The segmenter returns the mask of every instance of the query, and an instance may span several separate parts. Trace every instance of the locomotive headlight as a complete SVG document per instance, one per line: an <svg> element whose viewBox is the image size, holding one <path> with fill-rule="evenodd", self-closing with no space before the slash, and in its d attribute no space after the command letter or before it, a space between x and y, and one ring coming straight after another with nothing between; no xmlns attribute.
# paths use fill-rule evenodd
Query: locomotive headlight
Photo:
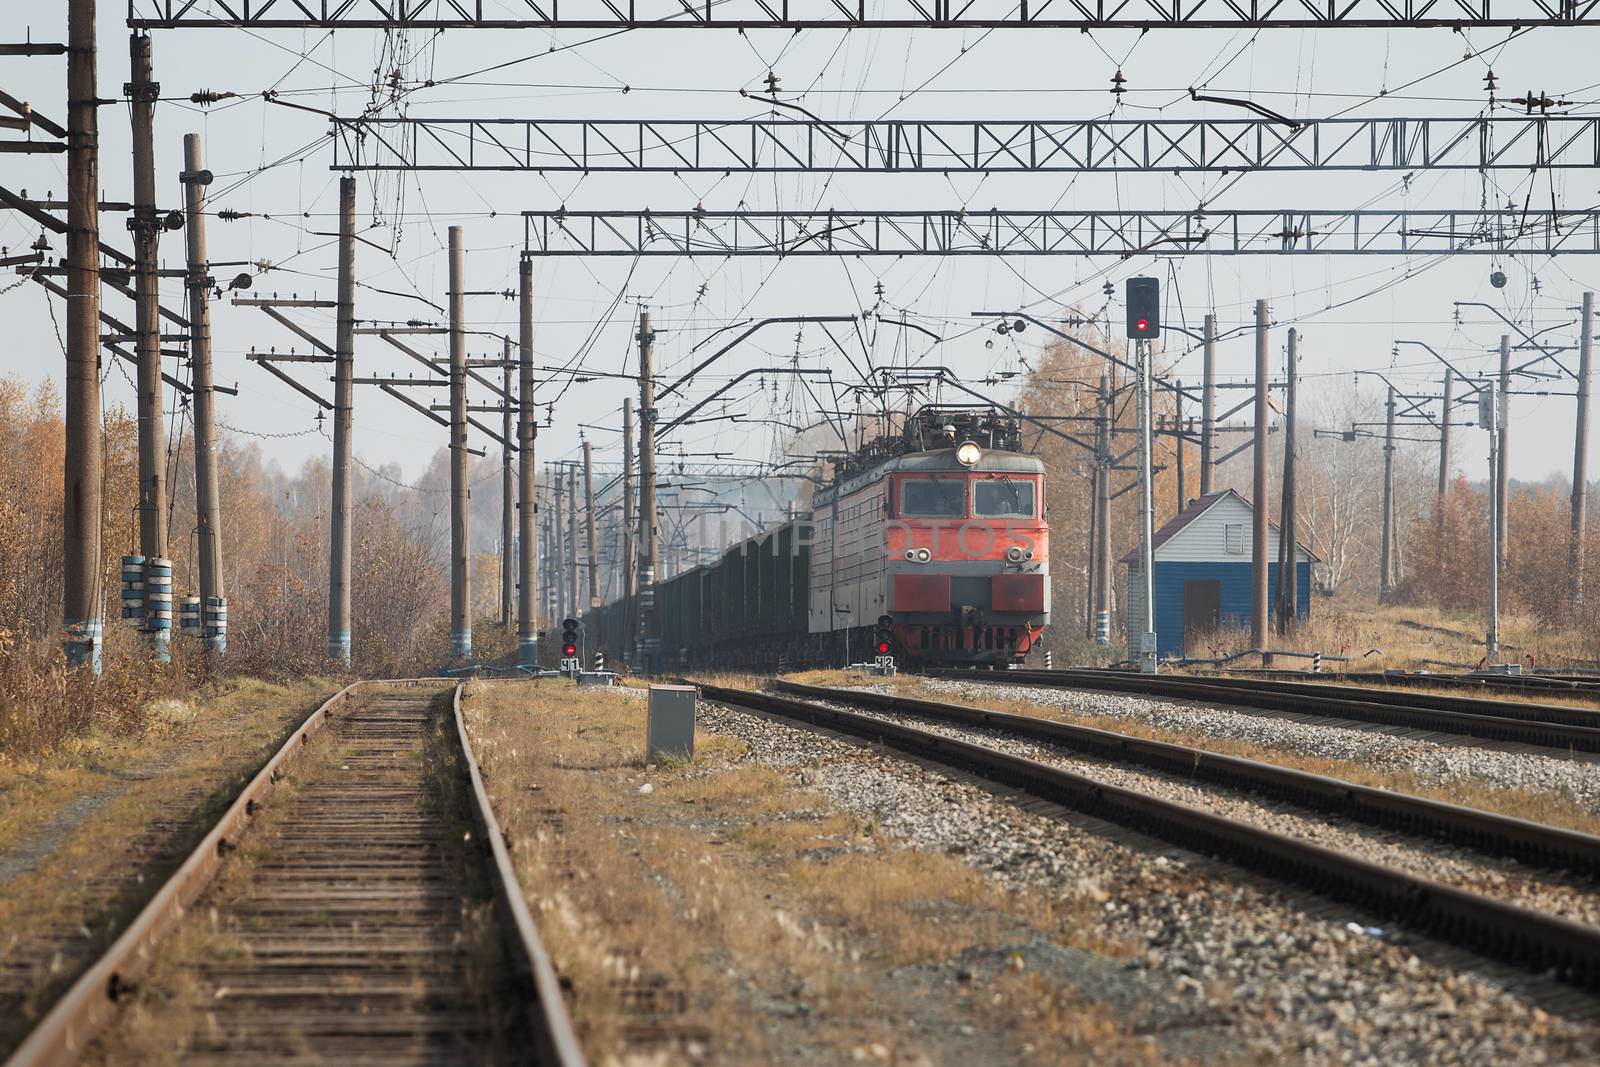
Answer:
<svg viewBox="0 0 1600 1067"><path fill-rule="evenodd" d="M956 450L956 458L962 465L970 467L975 465L982 457L982 450L975 442L967 441L958 446Z"/></svg>
<svg viewBox="0 0 1600 1067"><path fill-rule="evenodd" d="M915 549L907 549L904 554L904 558L909 561L916 561L916 553Z"/></svg>
<svg viewBox="0 0 1600 1067"><path fill-rule="evenodd" d="M1020 547L1014 546L1007 549L1006 557L1010 562L1017 563L1021 562L1024 558L1024 550Z"/></svg>
<svg viewBox="0 0 1600 1067"><path fill-rule="evenodd" d="M930 561L931 557L931 551L925 547L915 549L915 557L917 562L926 563Z"/></svg>

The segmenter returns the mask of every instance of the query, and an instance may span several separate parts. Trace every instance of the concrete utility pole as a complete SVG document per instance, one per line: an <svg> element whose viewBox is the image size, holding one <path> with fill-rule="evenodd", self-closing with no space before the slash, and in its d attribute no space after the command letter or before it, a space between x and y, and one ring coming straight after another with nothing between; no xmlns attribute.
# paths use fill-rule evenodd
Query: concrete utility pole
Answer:
<svg viewBox="0 0 1600 1067"><path fill-rule="evenodd" d="M1498 569L1505 569L1508 551L1508 525L1507 520L1509 489L1509 466L1508 462L1511 365L1509 335L1502 335L1500 343L1499 401L1500 405L1498 456L1498 462L1493 474L1496 481L1497 499L1495 514L1498 543L1496 558Z"/></svg>
<svg viewBox="0 0 1600 1067"><path fill-rule="evenodd" d="M654 673L659 667L659 641L655 598L660 559L656 490L654 384L652 360L654 335L648 311L641 311L638 338L640 361L640 460L638 588L640 653L639 666L645 673Z"/></svg>
<svg viewBox="0 0 1600 1067"><path fill-rule="evenodd" d="M1111 597L1110 492L1111 436L1112 400L1107 376L1099 375L1099 417L1097 421L1096 460L1096 502L1092 540L1096 550L1093 558L1095 599L1094 639L1099 646L1108 646L1110 641Z"/></svg>
<svg viewBox="0 0 1600 1067"><path fill-rule="evenodd" d="M464 314L464 253L461 227L453 226L448 231L449 255L449 295L451 475L451 565L452 659L466 659L472 655L472 632L470 582L470 530L468 469L466 344Z"/></svg>
<svg viewBox="0 0 1600 1067"><path fill-rule="evenodd" d="M1278 581L1278 633L1287 634L1293 630L1298 618L1297 558L1296 421L1296 398L1298 370L1297 329L1291 328L1287 332L1285 426L1281 488L1280 541Z"/></svg>
<svg viewBox="0 0 1600 1067"><path fill-rule="evenodd" d="M136 307L138 510L140 552L145 560L145 638L159 661L169 661L172 615L170 580L154 577L156 568L168 569L168 526L166 474L167 452L164 434L164 407L160 336L160 292L157 272L159 236L163 226L157 209L153 119L160 87L153 79L150 37L136 34L130 38L131 82L123 88L130 101L133 156L134 211L128 223L134 243ZM164 603L156 583L166 582Z"/></svg>
<svg viewBox="0 0 1600 1067"><path fill-rule="evenodd" d="M1384 446L1380 563L1380 602L1389 602L1392 594L1393 477L1394 437L1396 406L1396 394L1392 384L1388 389L1386 405L1386 424Z"/></svg>
<svg viewBox="0 0 1600 1067"><path fill-rule="evenodd" d="M196 534L204 642L208 651L219 656L226 653L227 618L220 540L220 504L216 461L215 408L209 303L213 279L209 276L205 227L205 187L200 135L188 134L184 138L185 168L182 178L186 203L187 285L194 429L196 518Z"/></svg>
<svg viewBox="0 0 1600 1067"><path fill-rule="evenodd" d="M568 603L568 583L565 576L566 542L563 514L564 491L562 467L558 464L551 467L553 490L553 502L551 523L553 532L553 550L550 561L549 572L554 592L553 599L557 621L571 616L571 609Z"/></svg>
<svg viewBox="0 0 1600 1067"><path fill-rule="evenodd" d="M1501 556L1500 527L1496 520L1500 510L1500 492L1497 474L1502 463L1501 446L1504 427L1505 397L1499 393L1494 381L1487 383L1487 403L1480 402L1480 424L1489 431L1490 552L1489 557L1489 622L1486 637L1486 661L1493 663L1499 656L1499 632L1498 625L1500 560Z"/></svg>
<svg viewBox="0 0 1600 1067"><path fill-rule="evenodd" d="M516 505L515 481L513 475L512 442L516 439L513 424L514 414L511 397L515 396L512 363L512 344L509 336L504 339L504 355L502 373L502 437L505 442L502 457L501 598L501 624L504 629L510 629L514 612L515 586L515 574L513 555L516 534L514 520Z"/></svg>
<svg viewBox="0 0 1600 1067"><path fill-rule="evenodd" d="M588 605L591 612L597 612L601 606L599 587L599 564L597 542L594 483L592 469L592 445L586 440L583 446L583 456L585 487L586 536L588 566Z"/></svg>
<svg viewBox="0 0 1600 1067"><path fill-rule="evenodd" d="M1450 458L1451 415L1453 404L1454 370L1448 367L1444 373L1439 462L1435 510L1435 522L1436 534L1442 533L1445 519L1445 506L1449 488Z"/></svg>
<svg viewBox="0 0 1600 1067"><path fill-rule="evenodd" d="M622 538L624 616L623 650L625 659L633 652L636 634L637 561L635 557L635 489L634 461L638 444L634 431L633 398L625 398L623 411Z"/></svg>
<svg viewBox="0 0 1600 1067"><path fill-rule="evenodd" d="M1095 457L1094 466L1091 467L1088 486L1089 492L1088 528L1089 534L1088 550L1089 554L1088 567L1085 573L1084 617L1084 637L1091 640L1095 637L1095 580L1097 569L1099 547L1096 540L1099 481L1099 459Z"/></svg>
<svg viewBox="0 0 1600 1067"><path fill-rule="evenodd" d="M1184 479L1184 446L1188 443L1184 435L1184 385L1181 380L1172 382L1178 389L1173 395L1173 421L1178 427L1178 509L1180 513L1189 501L1189 487Z"/></svg>
<svg viewBox="0 0 1600 1067"><path fill-rule="evenodd" d="M1136 339L1137 362L1137 385L1140 510L1139 526L1141 603L1139 655L1138 662L1141 673L1155 674L1157 669L1157 656L1154 603L1153 560L1154 507L1152 467L1152 358L1149 339Z"/></svg>
<svg viewBox="0 0 1600 1067"><path fill-rule="evenodd" d="M583 619L584 611L580 597L580 581L579 577L580 559L578 528L578 478L576 465L569 465L568 520L568 538L569 552L567 578L569 585L569 603L572 607L573 617Z"/></svg>
<svg viewBox="0 0 1600 1067"><path fill-rule="evenodd" d="M330 538L328 656L346 667L351 665L352 621L351 597L352 507L350 483L353 445L355 249L356 178L349 176L340 178L340 218L334 377L332 485L332 506Z"/></svg>
<svg viewBox="0 0 1600 1067"><path fill-rule="evenodd" d="M102 444L99 363L99 261L96 0L68 0L68 195L65 422L63 538L63 636L68 665L87 666L99 674L102 624L100 602L102 491Z"/></svg>
<svg viewBox="0 0 1600 1067"><path fill-rule="evenodd" d="M535 462L537 423L534 403L532 262L524 257L519 269L520 325L520 346L517 441L519 450L518 577L518 604L519 666L530 667L537 665L537 611L536 550L537 486Z"/></svg>
<svg viewBox="0 0 1600 1067"><path fill-rule="evenodd" d="M1590 397L1592 386L1591 369L1594 292L1585 292L1582 299L1581 318L1580 358L1576 390L1577 402L1571 509L1571 529L1569 547L1569 608L1575 614L1582 604L1584 595L1585 533L1587 514L1587 463Z"/></svg>
<svg viewBox="0 0 1600 1067"><path fill-rule="evenodd" d="M540 572L541 608L547 626L559 617L559 609L556 603L557 595L557 584L553 579L551 571L551 558L556 549L557 539L550 522L550 515L555 513L553 507L547 508L541 503L539 568ZM544 494L554 500L554 488L551 474L547 469L547 478L544 484Z"/></svg>
<svg viewBox="0 0 1600 1067"><path fill-rule="evenodd" d="M1213 491L1215 405L1216 316L1208 313L1204 320L1203 385L1202 394L1202 425L1200 493L1206 496Z"/></svg>
<svg viewBox="0 0 1600 1067"><path fill-rule="evenodd" d="M1255 385L1253 438L1252 565L1252 608L1251 629L1252 647L1263 650L1263 664L1270 662L1270 657L1264 653L1268 646L1269 525L1268 400L1270 381L1267 322L1268 309L1266 300L1257 300L1255 307Z"/></svg>

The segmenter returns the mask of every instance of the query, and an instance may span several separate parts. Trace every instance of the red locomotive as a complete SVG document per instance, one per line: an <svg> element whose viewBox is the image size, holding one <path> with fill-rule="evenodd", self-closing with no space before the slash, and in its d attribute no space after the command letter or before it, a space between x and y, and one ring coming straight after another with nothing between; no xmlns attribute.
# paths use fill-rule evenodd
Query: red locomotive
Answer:
<svg viewBox="0 0 1600 1067"><path fill-rule="evenodd" d="M1020 453L1020 420L992 409L923 407L884 455L863 454L844 466L834 483L818 492L813 499L808 632L812 637L848 634L852 654L884 615L891 621L893 651L901 661L1002 665L1021 660L1044 633L1049 611L1048 530L1044 515L1043 463L1035 456Z"/></svg>
<svg viewBox="0 0 1600 1067"><path fill-rule="evenodd" d="M659 650L650 650L661 669L700 667L767 669L857 662L890 653L903 665L954 664L1004 666L1021 661L1041 638L1049 619L1049 561L1043 462L1021 451L1020 419L997 408L928 406L911 416L900 435L878 439L840 463L834 481L815 493L810 514L730 547L719 560L658 584ZM624 607L616 601L603 609L598 631L615 654L624 650Z"/></svg>

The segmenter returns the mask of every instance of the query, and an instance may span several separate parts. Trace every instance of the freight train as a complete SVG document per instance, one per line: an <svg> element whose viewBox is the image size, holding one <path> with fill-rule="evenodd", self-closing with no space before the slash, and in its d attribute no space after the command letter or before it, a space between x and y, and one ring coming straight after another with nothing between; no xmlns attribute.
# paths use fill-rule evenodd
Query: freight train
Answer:
<svg viewBox="0 0 1600 1067"><path fill-rule="evenodd" d="M657 583L658 645L649 655L657 670L720 668L773 669L839 665L892 654L900 665L1008 666L1022 661L1040 640L1049 621L1050 579L1043 462L1022 450L1020 421L1014 414L990 407L927 406L908 418L901 434L880 438L838 462L832 481L816 490L809 513L725 549L720 558ZM587 619L591 639L616 658L635 640L636 615L619 599Z"/></svg>

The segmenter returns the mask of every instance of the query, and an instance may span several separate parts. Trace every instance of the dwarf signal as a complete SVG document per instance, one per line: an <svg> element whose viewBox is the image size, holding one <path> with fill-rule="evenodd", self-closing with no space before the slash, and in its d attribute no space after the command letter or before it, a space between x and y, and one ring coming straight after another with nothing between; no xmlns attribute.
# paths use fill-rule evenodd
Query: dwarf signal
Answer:
<svg viewBox="0 0 1600 1067"><path fill-rule="evenodd" d="M895 665L893 650L893 618L888 615L880 615L877 620L874 630L875 667L887 673L893 673Z"/></svg>
<svg viewBox="0 0 1600 1067"><path fill-rule="evenodd" d="M576 619L569 618L562 620L562 642L561 646L562 658L561 670L565 673L571 673L575 675L581 668L578 656L578 623Z"/></svg>

